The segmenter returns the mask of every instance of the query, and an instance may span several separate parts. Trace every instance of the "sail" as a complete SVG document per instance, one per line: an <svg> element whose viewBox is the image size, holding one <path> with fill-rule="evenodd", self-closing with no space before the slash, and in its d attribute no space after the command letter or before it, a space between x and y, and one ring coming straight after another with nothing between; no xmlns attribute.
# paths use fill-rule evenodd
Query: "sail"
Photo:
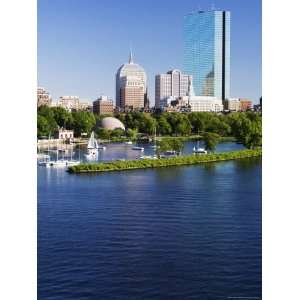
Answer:
<svg viewBox="0 0 300 300"><path fill-rule="evenodd" d="M96 148L95 147L95 143L94 132L92 132L89 140L87 148L90 149Z"/></svg>
<svg viewBox="0 0 300 300"><path fill-rule="evenodd" d="M96 139L94 139L94 148L98 149L98 144Z"/></svg>

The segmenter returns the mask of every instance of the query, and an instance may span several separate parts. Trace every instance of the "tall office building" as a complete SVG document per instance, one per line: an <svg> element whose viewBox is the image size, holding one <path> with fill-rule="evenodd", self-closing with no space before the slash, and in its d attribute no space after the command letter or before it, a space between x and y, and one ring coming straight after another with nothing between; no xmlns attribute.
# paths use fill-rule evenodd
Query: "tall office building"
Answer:
<svg viewBox="0 0 300 300"><path fill-rule="evenodd" d="M139 109L144 108L144 106L147 101L147 81L146 74L143 68L139 65L133 62L132 52L130 51L129 62L122 65L118 70L116 76L116 106L122 109Z"/></svg>
<svg viewBox="0 0 300 300"><path fill-rule="evenodd" d="M229 98L230 94L230 12L228 11L210 10L212 11L196 11L185 16L184 21L184 72L192 76L196 96L212 96L222 100Z"/></svg>
<svg viewBox="0 0 300 300"><path fill-rule="evenodd" d="M176 98L187 95L188 93L189 80L192 79L190 75L183 74L180 70L175 69L167 72L166 74L162 74L156 75L155 80L155 107L160 108L167 98L173 97Z"/></svg>

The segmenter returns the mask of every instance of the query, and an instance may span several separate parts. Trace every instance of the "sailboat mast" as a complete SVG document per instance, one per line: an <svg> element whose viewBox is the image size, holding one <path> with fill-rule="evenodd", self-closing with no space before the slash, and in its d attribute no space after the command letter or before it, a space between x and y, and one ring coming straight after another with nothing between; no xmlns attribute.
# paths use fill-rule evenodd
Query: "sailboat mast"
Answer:
<svg viewBox="0 0 300 300"><path fill-rule="evenodd" d="M56 155L56 159L58 162L58 140L56 144L57 148Z"/></svg>

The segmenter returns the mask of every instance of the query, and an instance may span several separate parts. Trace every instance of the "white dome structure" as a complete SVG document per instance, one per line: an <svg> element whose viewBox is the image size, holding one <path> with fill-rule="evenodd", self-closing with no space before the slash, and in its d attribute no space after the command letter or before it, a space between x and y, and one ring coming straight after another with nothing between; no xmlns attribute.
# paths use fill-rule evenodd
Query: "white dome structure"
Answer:
<svg viewBox="0 0 300 300"><path fill-rule="evenodd" d="M106 117L102 119L101 123L101 127L102 127L108 130L113 130L118 128L124 130L125 132L125 127L123 123L119 120L117 118L111 117Z"/></svg>

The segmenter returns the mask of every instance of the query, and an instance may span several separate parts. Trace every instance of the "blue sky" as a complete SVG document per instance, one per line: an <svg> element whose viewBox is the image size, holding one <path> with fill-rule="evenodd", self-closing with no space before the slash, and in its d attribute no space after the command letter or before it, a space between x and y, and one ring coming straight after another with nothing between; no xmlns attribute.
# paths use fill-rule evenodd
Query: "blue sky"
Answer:
<svg viewBox="0 0 300 300"><path fill-rule="evenodd" d="M210 9L213 3L216 9L231 10L231 97L251 98L256 104L261 94L261 0L220 0L216 1L198 0L96 0L38 0L38 84L46 88L56 101L60 95L77 95L81 98L92 101L102 94L115 98L115 74L119 66L128 60L130 46L133 48L134 61L143 66L148 76L148 88L151 104L154 104L154 79L156 74L163 73L173 68L182 69L183 61L183 18L185 14L197 9Z"/></svg>

